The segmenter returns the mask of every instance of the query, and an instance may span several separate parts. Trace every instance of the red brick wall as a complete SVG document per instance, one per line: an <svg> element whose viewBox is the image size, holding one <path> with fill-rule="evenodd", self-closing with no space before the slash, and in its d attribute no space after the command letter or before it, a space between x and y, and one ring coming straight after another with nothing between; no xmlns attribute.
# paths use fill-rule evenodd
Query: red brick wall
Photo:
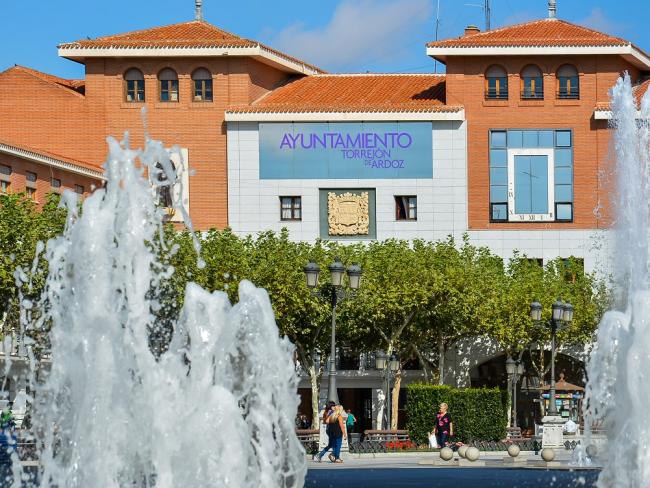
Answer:
<svg viewBox="0 0 650 488"><path fill-rule="evenodd" d="M608 92L622 71L629 70L633 79L638 79L638 71L618 56L588 56L490 57L449 58L447 66L447 104L464 104L467 120L468 156L468 221L470 229L536 229L599 228L607 225L607 194L602 177L608 170L609 152L609 134L606 121L597 121L592 118L597 102L608 102ZM489 175L488 132L495 128L571 128L574 136L574 223L489 223ZM555 72L564 63L575 64L580 74L580 100L556 100ZM520 71L530 63L538 64L544 74L544 101L520 101ZM484 96L485 86L484 72L491 64L499 64L508 71L509 99L502 101L486 101Z"/></svg>
<svg viewBox="0 0 650 488"><path fill-rule="evenodd" d="M52 178L57 178L61 180L61 186L58 191L70 190L75 191L75 185L82 185L84 188L84 195L90 194L93 188L102 185L101 181L90 177L51 167L51 166L34 162L15 156L0 153L0 165L11 166L12 172L10 179L11 184L10 193L16 193L25 192L27 187L26 180L26 172L29 171L37 174L36 189L36 201L40 206L45 202L47 194L55 191L51 185Z"/></svg>

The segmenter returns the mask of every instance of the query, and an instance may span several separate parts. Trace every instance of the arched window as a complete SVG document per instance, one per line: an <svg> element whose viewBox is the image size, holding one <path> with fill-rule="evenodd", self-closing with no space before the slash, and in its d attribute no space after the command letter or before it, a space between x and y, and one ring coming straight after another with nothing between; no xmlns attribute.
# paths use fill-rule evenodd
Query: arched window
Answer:
<svg viewBox="0 0 650 488"><path fill-rule="evenodd" d="M125 84L125 100L128 102L145 102L145 92L144 77L141 71L135 68L131 68L125 72L124 76Z"/></svg>
<svg viewBox="0 0 650 488"><path fill-rule="evenodd" d="M529 65L524 68L521 74L522 86L521 99L544 99L543 86L543 77L542 72L538 66L534 65Z"/></svg>
<svg viewBox="0 0 650 488"><path fill-rule="evenodd" d="M486 89L485 96L486 99L508 99L508 83L507 72L500 66L494 65L489 67L485 74L486 83L485 85Z"/></svg>
<svg viewBox="0 0 650 488"><path fill-rule="evenodd" d="M204 68L198 68L192 73L193 87L193 97L194 101L213 101L213 85L211 72Z"/></svg>
<svg viewBox="0 0 650 488"><path fill-rule="evenodd" d="M158 76L160 87L160 101L165 102L178 102L178 78L177 73L172 69L166 68L161 70Z"/></svg>
<svg viewBox="0 0 650 488"><path fill-rule="evenodd" d="M578 71L575 66L567 64L560 66L557 72L557 96L561 99L579 99L579 78Z"/></svg>

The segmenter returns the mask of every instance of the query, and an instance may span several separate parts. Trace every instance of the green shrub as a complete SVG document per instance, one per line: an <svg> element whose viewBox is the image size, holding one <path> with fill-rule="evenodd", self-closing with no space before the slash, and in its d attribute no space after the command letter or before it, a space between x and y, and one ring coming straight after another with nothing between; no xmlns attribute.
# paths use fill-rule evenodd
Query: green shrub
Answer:
<svg viewBox="0 0 650 488"><path fill-rule="evenodd" d="M454 437L464 442L475 440L500 440L506 437L507 411L507 394L496 388L491 389L481 388L456 389L452 387L426 384L412 384L407 387L407 400L406 404L407 422L407 428L412 439L418 443L428 443L428 435L433 429L435 418L440 403L445 402L449 405L449 409L454 425Z"/></svg>

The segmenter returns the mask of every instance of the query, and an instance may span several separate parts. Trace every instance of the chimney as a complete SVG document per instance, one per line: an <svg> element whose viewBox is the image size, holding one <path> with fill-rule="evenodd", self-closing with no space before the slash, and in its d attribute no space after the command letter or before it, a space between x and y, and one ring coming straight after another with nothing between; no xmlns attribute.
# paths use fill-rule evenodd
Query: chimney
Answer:
<svg viewBox="0 0 650 488"><path fill-rule="evenodd" d="M465 28L464 33L464 37L465 37L477 34L481 31L480 30L477 26L473 25L469 25Z"/></svg>
<svg viewBox="0 0 650 488"><path fill-rule="evenodd" d="M195 20L198 21L203 21L202 4L202 0L195 0Z"/></svg>
<svg viewBox="0 0 650 488"><path fill-rule="evenodd" d="M555 19L556 17L557 9L556 0L549 0L548 3L548 11L549 19Z"/></svg>

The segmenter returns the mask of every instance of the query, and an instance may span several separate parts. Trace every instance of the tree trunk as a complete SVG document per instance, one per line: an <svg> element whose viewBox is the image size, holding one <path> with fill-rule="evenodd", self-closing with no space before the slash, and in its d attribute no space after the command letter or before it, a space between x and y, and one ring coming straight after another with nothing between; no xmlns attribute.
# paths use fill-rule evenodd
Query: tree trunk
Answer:
<svg viewBox="0 0 650 488"><path fill-rule="evenodd" d="M311 429L320 429L319 402L319 382L320 376L314 365L311 365L308 369L308 373L310 378L311 390L311 398L312 416Z"/></svg>
<svg viewBox="0 0 650 488"><path fill-rule="evenodd" d="M444 340L442 336L440 336L438 342L439 366L439 385L444 385L444 378L445 356L445 349Z"/></svg>
<svg viewBox="0 0 650 488"><path fill-rule="evenodd" d="M399 397L402 375L401 369L396 373L395 377L393 389L391 395L392 395L391 402L391 424L390 428L393 430L397 429L398 422L399 408Z"/></svg>

